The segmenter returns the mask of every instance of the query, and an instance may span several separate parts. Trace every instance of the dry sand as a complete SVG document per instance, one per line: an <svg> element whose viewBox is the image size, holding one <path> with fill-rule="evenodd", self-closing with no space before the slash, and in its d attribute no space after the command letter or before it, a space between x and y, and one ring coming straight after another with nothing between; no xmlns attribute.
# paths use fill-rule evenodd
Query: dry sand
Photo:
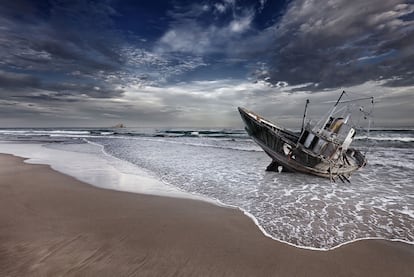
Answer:
<svg viewBox="0 0 414 277"><path fill-rule="evenodd" d="M380 240L367 240L355 242L330 251L312 251L297 248L266 238L250 219L237 210L219 207L208 203L190 200L132 194L95 188L55 171L44 165L25 164L21 158L8 155L0 155L0 276L214 276L414 276L414 245Z"/></svg>

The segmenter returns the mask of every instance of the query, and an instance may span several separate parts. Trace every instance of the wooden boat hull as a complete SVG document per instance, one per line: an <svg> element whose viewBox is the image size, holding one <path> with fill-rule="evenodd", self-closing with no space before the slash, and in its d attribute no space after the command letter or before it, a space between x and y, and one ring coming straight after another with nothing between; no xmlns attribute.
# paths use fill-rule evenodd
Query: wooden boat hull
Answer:
<svg viewBox="0 0 414 277"><path fill-rule="evenodd" d="M240 115L245 124L245 128L250 137L272 158L272 163L268 166L267 170L278 171L299 172L318 176L331 179L337 177L347 180L354 171L365 165L366 161L364 156L357 150L350 148L343 155L333 162L319 155L316 155L298 143L299 135L280 127L256 114L243 108L239 108Z"/></svg>

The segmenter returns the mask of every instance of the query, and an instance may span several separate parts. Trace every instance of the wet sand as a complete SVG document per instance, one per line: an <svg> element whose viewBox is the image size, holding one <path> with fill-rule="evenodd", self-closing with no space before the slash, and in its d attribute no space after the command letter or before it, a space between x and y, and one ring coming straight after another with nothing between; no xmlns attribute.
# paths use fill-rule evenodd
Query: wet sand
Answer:
<svg viewBox="0 0 414 277"><path fill-rule="evenodd" d="M193 200L141 195L100 189L88 185L53 170L48 166L27 164L21 158L1 154L0 159L0 276L214 276L412 276L414 269L414 245L382 240L365 240L352 243L330 251L316 251L300 249L265 237L250 219L238 210L215 206L211 204Z"/></svg>

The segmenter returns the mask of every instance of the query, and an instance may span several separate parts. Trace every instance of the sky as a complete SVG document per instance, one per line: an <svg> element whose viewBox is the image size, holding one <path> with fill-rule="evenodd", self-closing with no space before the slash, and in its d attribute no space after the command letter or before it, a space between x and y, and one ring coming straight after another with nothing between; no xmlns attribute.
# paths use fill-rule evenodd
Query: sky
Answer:
<svg viewBox="0 0 414 277"><path fill-rule="evenodd" d="M84 0L59 1L4 0L0 2L0 127L76 127L111 126L121 122L130 127L197 127L214 128L243 126L236 107L243 106L287 127L300 127L305 100L310 99L309 116L316 118L324 113L344 89L347 99L368 96L375 96L374 127L414 127L414 2L398 0L293 0L289 1L253 0L170 1L150 0L131 1L113 0L90 1Z"/></svg>

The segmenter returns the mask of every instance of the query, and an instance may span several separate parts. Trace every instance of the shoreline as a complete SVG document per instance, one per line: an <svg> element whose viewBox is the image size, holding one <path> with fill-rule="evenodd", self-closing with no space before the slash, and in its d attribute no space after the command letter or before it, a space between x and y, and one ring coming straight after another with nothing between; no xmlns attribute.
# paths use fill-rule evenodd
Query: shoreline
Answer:
<svg viewBox="0 0 414 277"><path fill-rule="evenodd" d="M223 208L232 208L237 209L242 212L245 216L250 218L261 232L263 233L263 235L275 241L300 249L314 251L331 251L345 246L351 244L361 241L367 240L371 240L375 241L380 240L392 242L396 242L414 246L414 241L412 242L400 239L389 239L381 237L372 237L358 238L350 241L344 242L333 247L329 248L319 248L307 246L296 245L287 241L282 240L274 237L267 233L265 229L258 223L256 217L243 209L235 206L227 205L223 204Z"/></svg>
<svg viewBox="0 0 414 277"><path fill-rule="evenodd" d="M98 188L148 195L154 195L167 197L196 199L203 200L202 196L189 193L164 183L154 177L145 170L132 165L127 162L112 156L106 153L101 145L95 143L87 142L83 145L99 148L99 153L79 152L45 147L43 143L36 142L19 144L7 141L0 141L0 154L7 154L24 158L26 163L31 164L49 165L53 170L72 177L77 180ZM205 198L205 202L212 202ZM1 147L6 144L8 148Z"/></svg>
<svg viewBox="0 0 414 277"><path fill-rule="evenodd" d="M188 192L164 182L157 179L148 173L145 169L140 169L139 174L134 173L135 179L127 181L126 183L132 183L141 185L148 182L150 183L150 187L156 187L155 190L148 189L146 185L139 189L131 188L130 184L118 187L113 184L109 184L102 185L101 183L93 182L88 178L85 179L85 175L94 175L96 172L87 171L79 174L74 174L73 168L71 169L66 166L62 167L62 163L50 158L50 156L73 152L66 150L50 148L45 148L42 143L36 142L29 144L36 148L30 148L23 151L16 151L16 143L5 141L2 143L12 145L13 150L7 150L0 148L0 155L5 154L23 158L25 163L32 164L47 165L53 170L65 175L70 176L83 183L97 188L130 193L163 197L168 197L178 199L190 199L212 204L219 207L235 209L241 212L253 222L263 235L275 241L289 245L301 249L316 251L328 251L336 249L348 244L364 240L383 240L393 242L402 242L410 245L414 245L414 241L408 241L400 239L390 239L382 237L371 237L359 238L344 242L330 248L321 248L299 245L274 237L265 230L259 223L257 218L252 214L240 207L224 203L215 198L209 198L200 194ZM102 145L89 141L85 141L86 145L97 147L105 158L123 163L129 163L107 153ZM96 156L91 162L94 164L99 161L101 166L107 166L106 170L112 171L112 163L107 160L102 164L102 157ZM129 174L117 168L116 171L120 175L111 182L125 182ZM44 153L49 152L44 156L40 155L27 154L31 151ZM78 157L70 155L65 158L72 160L78 158L85 159L86 157ZM28 144L18 144L19 148L23 145L28 145ZM52 153L57 150L61 153ZM42 150L36 149L38 146ZM135 166L133 170L138 170ZM101 175L98 179L102 179ZM91 154L86 154L90 157Z"/></svg>
<svg viewBox="0 0 414 277"><path fill-rule="evenodd" d="M373 239L352 242L332 250L316 251L303 249L266 237L241 210L222 207L203 201L137 194L97 188L55 171L46 165L23 163L24 159L10 155L0 154L0 220L3 225L0 229L0 259L5 262L0 263L0 275L53 275L66 273L70 275L89 274L132 274L159 276L171 275L175 272L179 275L252 276L256 275L305 276L410 276L413 271L414 246L407 243Z"/></svg>
<svg viewBox="0 0 414 277"><path fill-rule="evenodd" d="M304 244L291 242L285 233L273 233L268 229L273 226L266 226L266 222L259 223L260 219L243 207L226 203L215 197L207 196L194 192L188 192L180 188L179 184L174 185L164 180L150 171L126 160L113 156L105 151L103 145L82 138L82 142L70 143L64 147L56 147L56 144L45 141L34 140L30 142L0 141L0 153L5 153L27 158L26 163L41 164L47 164L54 170L73 177L80 181L99 188L149 195L156 195L166 197L193 199L210 203L223 207L234 208L239 210L252 220L264 235L276 241L288 244L299 248L320 251L328 251L356 241L368 239L382 239L392 241L398 241L414 245L414 241L406 240L397 235L398 239L391 239L394 235L365 237L364 233L360 238L340 238L334 243L326 243L319 241L319 243L309 242ZM411 212L399 210L401 213L413 217ZM301 238L311 237L302 234ZM76 145L75 149L67 146ZM376 234L375 229L372 234Z"/></svg>
<svg viewBox="0 0 414 277"><path fill-rule="evenodd" d="M414 241L408 241L400 239L389 239L381 237L371 237L359 238L344 242L330 248L318 248L309 246L297 245L274 237L267 232L259 223L256 217L252 214L240 207L224 203L219 200L215 198L211 199L199 194L187 192L178 188L176 189L182 192L194 196L194 198L189 197L191 199L205 202L225 208L235 209L241 211L244 215L252 220L257 227L263 234L265 236L275 241L289 245L297 248L302 249L317 251L328 251L336 249L345 245L364 240L383 240L393 242L398 242L405 243L410 245L414 245ZM99 147L105 155L114 159L122 161L122 160L118 158L113 156L106 152L103 146L97 143L86 140L87 143ZM164 197L182 198L184 197L175 196L157 195Z"/></svg>

